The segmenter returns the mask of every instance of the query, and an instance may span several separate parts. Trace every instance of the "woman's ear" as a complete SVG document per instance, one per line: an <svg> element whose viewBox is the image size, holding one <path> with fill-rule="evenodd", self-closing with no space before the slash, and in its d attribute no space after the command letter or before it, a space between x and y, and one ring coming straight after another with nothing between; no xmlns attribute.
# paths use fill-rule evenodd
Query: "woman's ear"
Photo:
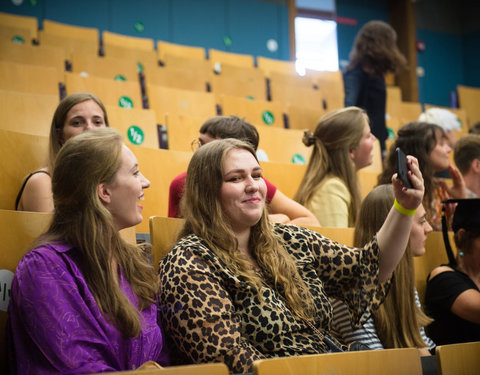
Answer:
<svg viewBox="0 0 480 375"><path fill-rule="evenodd" d="M102 183L97 186L97 193L101 201L105 204L107 204L111 202L111 193L107 185L108 184Z"/></svg>
<svg viewBox="0 0 480 375"><path fill-rule="evenodd" d="M355 160L356 153L355 155L356 148L350 148L349 153L349 155L352 161L356 161Z"/></svg>

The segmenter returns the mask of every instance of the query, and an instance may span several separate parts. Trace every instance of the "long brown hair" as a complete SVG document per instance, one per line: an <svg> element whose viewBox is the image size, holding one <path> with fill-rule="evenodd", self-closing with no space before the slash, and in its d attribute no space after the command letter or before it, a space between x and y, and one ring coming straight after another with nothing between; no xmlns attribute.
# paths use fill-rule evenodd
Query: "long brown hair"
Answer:
<svg viewBox="0 0 480 375"><path fill-rule="evenodd" d="M223 166L229 152L233 150L248 150L257 160L254 149L247 143L234 139L225 139L210 142L197 150L193 155L188 168L185 189L185 196L182 209L185 220L185 225L179 237L195 234L203 240L208 246L226 265L233 272L246 280L257 289L259 298L261 298L260 290L264 281L271 283L285 298L294 315L301 319L312 320L314 315L314 306L313 299L308 289L298 272L294 260L282 245L280 240L273 231L265 207L259 222L252 227L248 245L252 255L262 270L266 280L262 280L255 272L248 261L238 249L238 243L234 233L222 208L220 198L223 179Z"/></svg>
<svg viewBox="0 0 480 375"><path fill-rule="evenodd" d="M115 229L111 213L105 207L98 196L97 188L100 183L112 183L122 163L122 136L116 131L107 127L83 133L67 141L58 154L56 160L52 178L52 188L55 210L52 223L45 235L41 237L40 244L55 241L71 245L78 256L80 268L88 286L94 296L101 311L112 318L116 327L127 337L134 337L140 335L141 325L137 308L132 304L121 290L117 281L118 270L113 268L112 264L118 265L138 298L139 311L142 311L155 301L159 283L153 267L149 265L143 252L135 246L124 241Z"/></svg>
<svg viewBox="0 0 480 375"><path fill-rule="evenodd" d="M92 99L102 109L105 123L108 128L109 124L106 110L100 99L92 93L78 92L77 93L73 93L67 96L62 100L61 100L56 109L51 124L49 138L49 170L53 172L53 168L55 161L55 159L60 149L65 142L63 136L63 129L66 119L68 113L72 107L78 104Z"/></svg>
<svg viewBox="0 0 480 375"><path fill-rule="evenodd" d="M399 50L396 44L397 36L393 28L388 24L382 21L375 20L367 23L361 28L356 37L350 56L350 62L346 70L352 69L359 65L362 69L371 74L382 76L388 72L396 72L400 67L405 67L407 63L405 58Z"/></svg>
<svg viewBox="0 0 480 375"><path fill-rule="evenodd" d="M405 252L394 272L392 284L383 304L378 309L373 316L377 335L385 348L423 347L427 346L421 336L420 328L429 324L432 320L426 316L420 308L416 305L414 292L415 288L414 267L412 251L409 243ZM376 186L364 199L361 206L354 233L354 246L358 247L367 242L374 236L383 224L394 202L393 186L390 184Z"/></svg>
<svg viewBox="0 0 480 375"><path fill-rule="evenodd" d="M435 189L438 183L434 175L434 168L431 161L430 154L435 147L439 137L445 137L445 131L439 126L434 124L422 122L410 122L399 129L397 133L397 137L392 145L384 162L384 168L378 179L378 184L387 184L391 183L392 175L397 172L395 148L400 147L405 154L414 156L418 159L419 167L424 181L425 191L423 200L423 204L428 217L432 217L436 209L432 205L434 201Z"/></svg>
<svg viewBox="0 0 480 375"><path fill-rule="evenodd" d="M349 225L353 226L360 206L361 198L355 165L350 156L350 151L358 146L363 135L365 123L368 118L364 110L356 107L348 107L327 113L321 118L314 132L306 131L303 140L305 146L314 146L305 174L295 195L294 200L307 207L315 192L326 177L333 176L340 178L347 187L351 197L351 204L349 208Z"/></svg>

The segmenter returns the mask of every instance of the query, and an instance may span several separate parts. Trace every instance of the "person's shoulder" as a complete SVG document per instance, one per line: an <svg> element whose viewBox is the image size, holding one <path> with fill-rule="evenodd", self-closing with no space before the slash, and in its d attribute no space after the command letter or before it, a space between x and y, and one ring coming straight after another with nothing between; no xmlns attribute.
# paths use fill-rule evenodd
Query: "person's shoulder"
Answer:
<svg viewBox="0 0 480 375"><path fill-rule="evenodd" d="M319 187L320 190L325 193L333 193L343 195L349 195L348 190L348 188L344 181L338 177L332 176L328 177L326 177Z"/></svg>
<svg viewBox="0 0 480 375"><path fill-rule="evenodd" d="M452 275L455 271L454 269L449 266L444 265L436 267L432 270L429 276L429 280L431 280L438 275L443 274L446 272L450 272L453 273L448 275Z"/></svg>
<svg viewBox="0 0 480 375"><path fill-rule="evenodd" d="M301 226L290 224L284 224L276 223L271 225L273 225L273 229L277 236L279 236L283 241L290 242L297 242L308 241L314 238L321 238L322 236L318 233L308 228Z"/></svg>
<svg viewBox="0 0 480 375"><path fill-rule="evenodd" d="M73 248L71 246L61 243L46 243L30 250L20 261L16 269L16 274L22 274L22 272L30 272L29 270L33 269L44 268L57 267L63 263L60 259L64 256L62 254L67 252Z"/></svg>
<svg viewBox="0 0 480 375"><path fill-rule="evenodd" d="M171 185L171 186L176 185L181 185L183 186L185 184L187 172L182 172L173 179L172 178Z"/></svg>
<svg viewBox="0 0 480 375"><path fill-rule="evenodd" d="M39 170L32 172L28 177L28 181L26 181L25 190L29 189L47 189L51 190L51 177L47 170L45 169L39 169Z"/></svg>

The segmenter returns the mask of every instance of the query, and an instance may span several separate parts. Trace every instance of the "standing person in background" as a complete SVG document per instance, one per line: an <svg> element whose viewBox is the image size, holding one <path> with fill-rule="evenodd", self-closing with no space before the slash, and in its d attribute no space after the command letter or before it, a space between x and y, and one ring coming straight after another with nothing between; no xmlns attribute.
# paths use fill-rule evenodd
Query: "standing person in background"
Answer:
<svg viewBox="0 0 480 375"><path fill-rule="evenodd" d="M322 226L335 227L350 227L354 226L361 199L357 171L371 164L373 157L372 151L375 138L371 133L367 115L364 110L356 107L348 107L328 113L321 118L314 132L306 131L303 140L304 144L314 148L308 163L307 169L294 199L314 213Z"/></svg>
<svg viewBox="0 0 480 375"><path fill-rule="evenodd" d="M192 148L198 148L214 140L218 139L233 138L245 141L252 145L256 151L259 143L259 134L255 127L251 124L244 120L233 115L231 116L215 116L208 119L201 127L199 137L192 142ZM313 213L281 192L278 188L265 178L264 178L267 188L267 193L266 200L270 221L288 224L319 226L319 223ZM169 204L168 217L182 217L180 203L183 196L186 178L186 171L172 179L169 190Z"/></svg>
<svg viewBox="0 0 480 375"><path fill-rule="evenodd" d="M383 303L363 326L354 328L352 327L346 304L337 300L332 302L334 316L332 325L332 329L339 339L347 344L359 341L374 350L378 349L418 347L421 355L430 355L430 351L436 347L433 341L426 336L424 328L432 321L422 310L420 300L415 285L414 257L425 255L425 244L428 233L433 230L425 218L425 210L421 204L413 216L413 223L408 244L404 254L395 270L390 289ZM392 184L376 186L363 200L355 228L354 243L356 247L366 242L376 233L383 223L395 199Z"/></svg>
<svg viewBox="0 0 480 375"><path fill-rule="evenodd" d="M390 25L381 21L370 21L361 28L356 37L350 56L350 62L344 74L345 100L345 106L357 106L364 109L370 119L372 132L379 140L383 156L385 156L386 150L385 142L388 136L385 119L386 111L386 87L384 75L389 72L395 72L406 65L406 60L399 50L396 44L396 33Z"/></svg>
<svg viewBox="0 0 480 375"><path fill-rule="evenodd" d="M157 297L159 285L158 276L141 249L121 238L119 231L142 222L142 206L137 202L143 199L144 191L151 183L140 173L135 155L123 143L121 135L113 129L98 129L72 138L61 149L56 159L52 177L52 187L55 210L50 227L18 264L11 286L11 297L8 308L7 339L11 374L87 374L135 369L147 362L168 364L161 330L157 321Z"/></svg>
<svg viewBox="0 0 480 375"><path fill-rule="evenodd" d="M64 143L69 139L87 130L100 127L108 127L108 120L105 108L102 102L94 95L90 93L72 93L64 98L57 107L52 120L49 138L49 157L47 166L31 173L26 178L17 196L14 209L22 211L53 212L53 203L51 187L51 175L57 154Z"/></svg>

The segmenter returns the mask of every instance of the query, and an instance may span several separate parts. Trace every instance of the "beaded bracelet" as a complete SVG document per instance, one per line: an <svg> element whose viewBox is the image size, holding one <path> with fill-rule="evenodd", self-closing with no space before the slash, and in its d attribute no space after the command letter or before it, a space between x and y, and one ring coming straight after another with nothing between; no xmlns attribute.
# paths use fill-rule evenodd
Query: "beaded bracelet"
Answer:
<svg viewBox="0 0 480 375"><path fill-rule="evenodd" d="M394 207L395 207L397 211L406 216L413 216L415 213L417 209L408 209L404 207L395 199L394 202Z"/></svg>

